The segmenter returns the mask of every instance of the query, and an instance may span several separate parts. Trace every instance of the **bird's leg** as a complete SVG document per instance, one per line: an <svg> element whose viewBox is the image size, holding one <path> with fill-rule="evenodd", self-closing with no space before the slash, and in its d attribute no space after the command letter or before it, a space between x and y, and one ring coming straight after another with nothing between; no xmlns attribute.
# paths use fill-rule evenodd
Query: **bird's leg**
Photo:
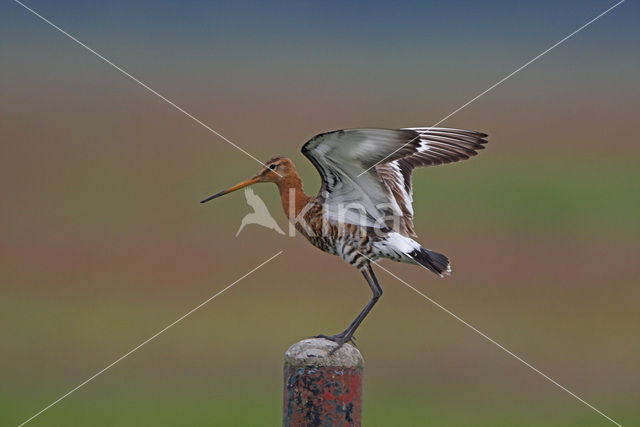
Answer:
<svg viewBox="0 0 640 427"><path fill-rule="evenodd" d="M381 296L383 292L370 265L368 267L368 276L366 271L362 272L373 293L372 299L367 304L361 312L347 328L342 334L346 334L351 340L356 330Z"/></svg>
<svg viewBox="0 0 640 427"><path fill-rule="evenodd" d="M344 331L338 334L329 336L325 335L317 335L316 338L324 338L335 342L339 345L331 351L333 353L345 343L355 341L353 336L356 330L381 296L383 292L370 265L369 265L366 272L363 269L362 273L373 293L372 298L358 315Z"/></svg>

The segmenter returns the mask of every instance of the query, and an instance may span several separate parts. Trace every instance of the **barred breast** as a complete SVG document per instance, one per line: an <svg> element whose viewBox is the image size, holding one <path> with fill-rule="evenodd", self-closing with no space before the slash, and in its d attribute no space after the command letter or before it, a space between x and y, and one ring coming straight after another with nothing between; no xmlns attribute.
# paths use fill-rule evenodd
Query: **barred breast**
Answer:
<svg viewBox="0 0 640 427"><path fill-rule="evenodd" d="M376 261L380 257L376 254L374 244L379 238L370 228L351 224L342 224L327 220L322 214L322 204L315 202L303 216L303 221L296 221L295 228L313 245L325 252L339 256L345 261L359 269L366 269L370 261Z"/></svg>

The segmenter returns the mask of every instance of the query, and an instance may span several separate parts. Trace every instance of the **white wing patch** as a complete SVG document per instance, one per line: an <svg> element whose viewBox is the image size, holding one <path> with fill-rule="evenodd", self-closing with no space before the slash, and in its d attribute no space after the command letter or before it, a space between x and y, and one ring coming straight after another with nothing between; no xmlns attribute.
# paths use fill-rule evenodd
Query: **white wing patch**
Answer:
<svg viewBox="0 0 640 427"><path fill-rule="evenodd" d="M324 210L327 219L339 222L377 228L386 228L396 218L402 215L402 209L386 184L380 179L375 170L370 168L390 154L390 159L402 157L416 151L419 141L410 141L416 137L413 131L380 129L353 129L332 132L315 137L304 146L302 151L314 164L322 176L324 184L320 194L325 197Z"/></svg>

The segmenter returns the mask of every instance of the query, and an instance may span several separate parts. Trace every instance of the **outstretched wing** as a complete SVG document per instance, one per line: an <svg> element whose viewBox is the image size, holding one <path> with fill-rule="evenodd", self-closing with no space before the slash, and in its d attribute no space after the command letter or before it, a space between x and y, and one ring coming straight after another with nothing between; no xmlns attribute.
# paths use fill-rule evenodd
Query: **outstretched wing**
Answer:
<svg viewBox="0 0 640 427"><path fill-rule="evenodd" d="M353 129L334 131L318 135L302 146L302 153L309 158L321 175L322 179L321 195L324 199L324 213L329 220L378 228L391 228L406 235L413 234L412 220L413 216L410 175L414 167L447 163L460 160L476 154L475 150L483 144L477 141L486 135L475 132L438 128L417 128L413 129Z"/></svg>
<svg viewBox="0 0 640 427"><path fill-rule="evenodd" d="M487 134L468 130L444 128L410 128L406 129L416 132L419 145L416 152L396 160L384 162L375 166L378 176L388 186L402 211L402 215L400 219L400 232L406 235L415 236L413 225L412 190L411 175L413 170L417 167L441 165L468 159L478 154L478 150L484 149Z"/></svg>

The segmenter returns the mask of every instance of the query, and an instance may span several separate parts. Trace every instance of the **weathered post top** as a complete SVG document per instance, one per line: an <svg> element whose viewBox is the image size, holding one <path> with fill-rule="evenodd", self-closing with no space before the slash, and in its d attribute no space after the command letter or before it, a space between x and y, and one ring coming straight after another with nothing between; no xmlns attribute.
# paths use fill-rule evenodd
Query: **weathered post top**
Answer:
<svg viewBox="0 0 640 427"><path fill-rule="evenodd" d="M360 427L361 423L362 399L362 385L364 361L359 351L353 346L346 344L331 355L331 351L336 347L336 343L322 338L311 338L296 343L286 351L284 361L284 386L283 427L348 426Z"/></svg>

